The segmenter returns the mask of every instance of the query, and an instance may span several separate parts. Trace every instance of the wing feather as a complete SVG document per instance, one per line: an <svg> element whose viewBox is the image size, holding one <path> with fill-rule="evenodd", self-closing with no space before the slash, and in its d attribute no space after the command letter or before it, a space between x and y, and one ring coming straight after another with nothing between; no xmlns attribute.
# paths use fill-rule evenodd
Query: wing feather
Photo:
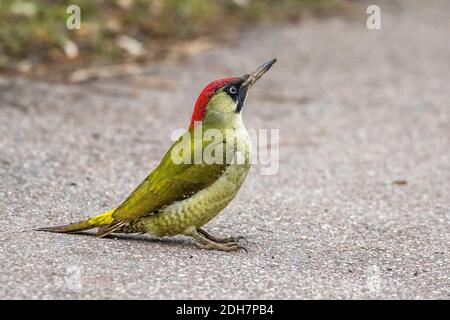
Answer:
<svg viewBox="0 0 450 320"><path fill-rule="evenodd" d="M129 222L139 219L145 216L157 213L159 210L175 202L191 196L197 192L209 186L220 177L224 171L226 166L225 160L222 164L201 164L187 163L175 164L172 160L171 154L174 147L185 139L188 132L191 138L191 150L194 150L194 136L191 129L176 142L168 151L160 163L153 171L118 207L113 214L114 222L100 230L98 235L103 236L110 233ZM205 143L210 143L210 141L203 141L197 145L203 149ZM224 141L214 141L214 143L227 143ZM191 156L193 161L193 151Z"/></svg>

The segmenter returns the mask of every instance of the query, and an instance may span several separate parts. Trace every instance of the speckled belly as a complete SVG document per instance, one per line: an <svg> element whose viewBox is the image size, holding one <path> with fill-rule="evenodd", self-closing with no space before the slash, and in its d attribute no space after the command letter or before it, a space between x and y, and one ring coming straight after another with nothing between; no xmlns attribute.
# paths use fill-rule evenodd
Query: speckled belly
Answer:
<svg viewBox="0 0 450 320"><path fill-rule="evenodd" d="M187 199L178 201L163 209L158 214L145 217L129 226L131 232L144 232L158 236L169 236L183 233L190 226L201 227L213 218L232 201L242 185L249 170L250 164L234 165L236 164L227 167L223 174L216 182ZM122 230L122 232L127 232L127 230Z"/></svg>

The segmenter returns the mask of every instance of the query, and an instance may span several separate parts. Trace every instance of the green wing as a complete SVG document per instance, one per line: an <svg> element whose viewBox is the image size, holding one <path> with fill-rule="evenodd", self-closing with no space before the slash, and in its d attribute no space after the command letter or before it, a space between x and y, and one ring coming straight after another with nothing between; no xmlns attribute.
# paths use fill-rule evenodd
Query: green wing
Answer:
<svg viewBox="0 0 450 320"><path fill-rule="evenodd" d="M195 148L204 150L205 145L211 143L210 141L194 144L194 135L191 129L173 145L164 157L158 166L128 197L115 211L113 215L117 226L117 221L126 222L132 221L148 215L154 214L159 210L177 201L191 196L197 192L210 185L220 177L226 166L226 161L222 161L222 164L193 164ZM190 134L191 154L191 164L187 163L175 164L172 160L171 154L173 149L180 145L188 132ZM214 143L222 143L224 149L226 141L214 141Z"/></svg>

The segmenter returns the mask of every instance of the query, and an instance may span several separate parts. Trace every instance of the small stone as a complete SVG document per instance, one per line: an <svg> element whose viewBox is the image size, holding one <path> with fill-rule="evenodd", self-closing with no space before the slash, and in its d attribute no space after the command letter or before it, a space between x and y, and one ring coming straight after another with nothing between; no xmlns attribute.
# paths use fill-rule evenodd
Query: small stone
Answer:
<svg viewBox="0 0 450 320"><path fill-rule="evenodd" d="M78 47L75 42L74 42L70 40L66 40L64 43L64 44L63 48L66 55L69 59L74 59L79 56L79 51Z"/></svg>
<svg viewBox="0 0 450 320"><path fill-rule="evenodd" d="M145 51L142 44L137 40L129 36L125 35L122 35L117 38L116 42L117 46L126 51L131 55L134 56L141 56L143 55Z"/></svg>

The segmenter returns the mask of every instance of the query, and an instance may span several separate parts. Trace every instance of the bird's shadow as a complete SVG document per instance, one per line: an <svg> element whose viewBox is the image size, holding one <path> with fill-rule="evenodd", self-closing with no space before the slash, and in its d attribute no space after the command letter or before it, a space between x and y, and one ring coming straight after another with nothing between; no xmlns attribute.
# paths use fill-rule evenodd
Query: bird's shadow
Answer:
<svg viewBox="0 0 450 320"><path fill-rule="evenodd" d="M159 238L157 237L153 237L143 234L109 234L104 237L98 239L104 239L113 240L117 239L122 240L129 240L147 244L150 243L157 243L166 245L171 246L191 246L192 244L189 239L184 239L180 237L163 237ZM89 232L73 232L69 235L87 236L91 237L98 238L95 233Z"/></svg>

